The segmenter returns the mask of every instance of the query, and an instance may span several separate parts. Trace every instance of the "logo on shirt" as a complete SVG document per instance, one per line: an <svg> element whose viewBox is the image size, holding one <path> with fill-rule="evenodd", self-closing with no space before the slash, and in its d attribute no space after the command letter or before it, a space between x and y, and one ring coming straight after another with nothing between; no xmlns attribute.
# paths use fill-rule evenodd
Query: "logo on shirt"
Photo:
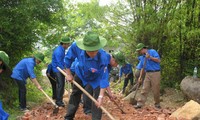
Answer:
<svg viewBox="0 0 200 120"><path fill-rule="evenodd" d="M91 72L93 73L97 72L97 69L93 68L91 68Z"/></svg>
<svg viewBox="0 0 200 120"><path fill-rule="evenodd" d="M104 73L106 73L107 67L104 68Z"/></svg>

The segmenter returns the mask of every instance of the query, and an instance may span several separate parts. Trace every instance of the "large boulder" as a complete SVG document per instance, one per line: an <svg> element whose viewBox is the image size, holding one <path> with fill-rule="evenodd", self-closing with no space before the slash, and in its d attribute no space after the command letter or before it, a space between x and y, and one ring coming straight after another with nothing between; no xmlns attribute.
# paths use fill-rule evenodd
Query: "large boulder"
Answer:
<svg viewBox="0 0 200 120"><path fill-rule="evenodd" d="M191 100L188 102L182 107L178 109L170 115L170 118L175 118L179 120L181 119L192 120L200 120L200 105L196 102L192 100Z"/></svg>
<svg viewBox="0 0 200 120"><path fill-rule="evenodd" d="M180 85L181 89L183 92L188 98L193 100L199 103L200 103L200 78L195 78L188 76L186 77L182 80L182 81Z"/></svg>

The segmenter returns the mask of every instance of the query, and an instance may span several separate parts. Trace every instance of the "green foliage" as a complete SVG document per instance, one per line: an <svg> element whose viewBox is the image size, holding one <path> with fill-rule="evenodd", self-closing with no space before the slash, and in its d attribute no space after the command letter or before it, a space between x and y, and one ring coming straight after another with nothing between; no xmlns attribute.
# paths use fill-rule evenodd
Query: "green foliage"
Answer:
<svg viewBox="0 0 200 120"><path fill-rule="evenodd" d="M0 0L0 46L10 57L10 65L12 69L22 58L33 55L32 54L39 50L45 53L46 58L45 59L46 63L51 62L51 55L53 50L63 36L70 36L73 40L81 38L83 34L90 30L96 31L97 32L108 40L108 47L123 51L129 62L136 65L138 54L135 54L135 45L140 42L142 42L158 51L161 57L162 77L161 87L174 87L179 89L179 83L185 76L194 74L193 73L194 66L200 67L199 59L200 60L200 13L200 1L196 0L187 1L175 0L129 0L121 2L120 0L114 4L106 6L100 6L97 0L91 0L91 2L83 3L78 3L73 0L21 0ZM8 79L11 73L9 72L2 76L2 81L0 81L0 89L7 90L0 93L0 98L3 102L5 104L16 107L17 105L17 91L16 84L10 79ZM37 67L36 73L39 74L41 67L46 67L44 62L43 65ZM26 86L33 91L37 91L32 84ZM30 95L40 96L40 93L31 91ZM38 44L46 47L45 49L37 48ZM38 101L34 98L30 99L34 101ZM9 96L6 92L10 92ZM200 76L199 71L197 76Z"/></svg>

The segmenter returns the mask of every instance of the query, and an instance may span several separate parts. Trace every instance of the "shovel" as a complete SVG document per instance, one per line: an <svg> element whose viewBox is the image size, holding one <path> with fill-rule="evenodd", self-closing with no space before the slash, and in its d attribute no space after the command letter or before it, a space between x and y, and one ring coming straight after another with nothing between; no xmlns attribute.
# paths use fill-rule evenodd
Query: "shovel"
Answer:
<svg viewBox="0 0 200 120"><path fill-rule="evenodd" d="M111 100L118 108L118 110L119 108L122 114L126 114L124 111L118 104L115 100ZM107 96L111 99L111 97L107 94L109 93L105 92Z"/></svg>
<svg viewBox="0 0 200 120"><path fill-rule="evenodd" d="M40 90L43 92L43 93L51 102L55 107L54 111L53 109L53 114L56 115L58 113L59 109L59 108L51 98L45 93L43 89Z"/></svg>
<svg viewBox="0 0 200 120"><path fill-rule="evenodd" d="M96 99L94 99L83 87L82 89L82 85L81 87L75 80L72 80L72 83L77 87L86 95L95 103L97 103ZM103 110L102 111L106 113L111 120L115 120L115 118L102 106L99 107ZM58 67L57 68L63 75L67 77L67 75L63 70Z"/></svg>
<svg viewBox="0 0 200 120"><path fill-rule="evenodd" d="M136 105L137 104L137 100L135 98L138 90L140 86L140 85L139 81L141 80L139 80L138 79L137 84L136 90L134 96L131 100L131 104ZM142 75L143 75L145 71L144 71L146 64L147 58L145 56L145 58L142 69L141 68L139 79L141 79L142 79ZM132 87L132 89L133 89L133 88Z"/></svg>
<svg viewBox="0 0 200 120"><path fill-rule="evenodd" d="M138 104L137 103L137 100L135 98L137 93L140 86L140 84L138 82L137 84L136 87L137 85L135 93L133 98L132 98L130 103L134 105Z"/></svg>

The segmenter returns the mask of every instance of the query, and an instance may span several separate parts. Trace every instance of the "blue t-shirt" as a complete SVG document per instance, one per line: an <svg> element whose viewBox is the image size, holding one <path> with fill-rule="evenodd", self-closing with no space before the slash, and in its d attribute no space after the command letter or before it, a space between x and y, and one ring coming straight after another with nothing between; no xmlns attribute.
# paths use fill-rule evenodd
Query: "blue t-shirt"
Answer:
<svg viewBox="0 0 200 120"><path fill-rule="evenodd" d="M154 61L149 58L148 60L147 58L145 70L147 71L152 70L160 70L160 63ZM149 55L155 58L161 59L160 58L160 57L156 50L152 49L150 49L147 51Z"/></svg>
<svg viewBox="0 0 200 120"><path fill-rule="evenodd" d="M73 61L74 61L76 57L78 60L77 64L75 66L75 72L77 76L81 79L84 86L89 83L92 87L94 89L100 86L100 88L105 88L109 86L109 85L108 81L106 77L107 63L107 58L106 53L104 50L100 49L97 54L94 58L91 58L87 55L85 50L81 50L76 44L76 42L73 42L71 46L70 46L66 55L65 58L66 67L69 69L70 68Z"/></svg>
<svg viewBox="0 0 200 120"><path fill-rule="evenodd" d="M132 65L128 63L125 64L125 65L120 68L120 75L119 76L121 77L123 73L126 74L132 73L133 72L132 69Z"/></svg>
<svg viewBox="0 0 200 120"><path fill-rule="evenodd" d="M34 72L34 68L36 64L35 59L33 58L25 58L21 60L14 68L12 72L12 73L11 77L15 79L24 81L26 84L26 79L29 77L32 79L36 78L36 76Z"/></svg>
<svg viewBox="0 0 200 120"><path fill-rule="evenodd" d="M63 70L65 67L64 68L65 63L64 65L65 50L62 46L63 45L59 45L54 51L52 55L52 66L53 72L59 72L57 69L57 67L59 67Z"/></svg>
<svg viewBox="0 0 200 120"><path fill-rule="evenodd" d="M145 57L146 56L142 55L138 57L138 61L139 61L136 67L136 69L141 70L142 69L145 58Z"/></svg>
<svg viewBox="0 0 200 120"><path fill-rule="evenodd" d="M70 71L74 73L75 73L75 67L78 62L78 61L77 57L74 62L71 64Z"/></svg>

